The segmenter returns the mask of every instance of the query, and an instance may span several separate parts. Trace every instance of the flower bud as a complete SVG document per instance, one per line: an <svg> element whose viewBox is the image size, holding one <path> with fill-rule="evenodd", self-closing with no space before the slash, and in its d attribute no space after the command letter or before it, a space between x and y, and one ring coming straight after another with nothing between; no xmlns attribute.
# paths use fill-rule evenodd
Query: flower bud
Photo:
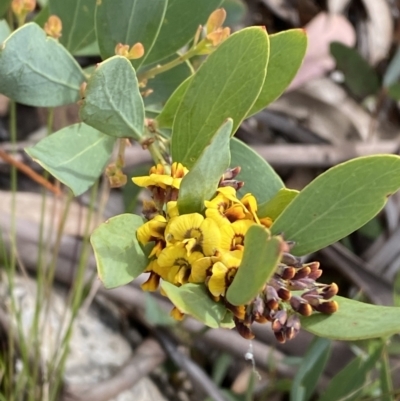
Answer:
<svg viewBox="0 0 400 401"><path fill-rule="evenodd" d="M62 27L62 23L61 19L57 16L55 15L51 15L48 19L44 26L44 30L48 36L52 37L55 39L57 39L61 37Z"/></svg>
<svg viewBox="0 0 400 401"><path fill-rule="evenodd" d="M211 13L206 24L206 30L207 34L209 34L213 32L222 27L223 24L226 18L226 13L225 9L221 8L219 8Z"/></svg>
<svg viewBox="0 0 400 401"><path fill-rule="evenodd" d="M312 308L310 304L305 300L297 296L293 296L290 301L290 304L293 310L304 316L308 316L312 314Z"/></svg>
<svg viewBox="0 0 400 401"><path fill-rule="evenodd" d="M318 305L314 307L315 310L322 313L327 314L331 314L335 313L338 309L338 305L336 301L320 301L322 302Z"/></svg>
<svg viewBox="0 0 400 401"><path fill-rule="evenodd" d="M13 12L16 16L25 16L30 12L34 11L36 7L36 0L12 0L11 7L11 8Z"/></svg>
<svg viewBox="0 0 400 401"><path fill-rule="evenodd" d="M327 300L333 297L338 294L339 289L336 283L331 283L331 284L327 286L322 288L321 293L322 297L326 300Z"/></svg>
<svg viewBox="0 0 400 401"><path fill-rule="evenodd" d="M300 268L297 270L295 275L293 278L293 280L299 280L308 277L308 276L311 272L311 269L307 266L303 266L305 267Z"/></svg>
<svg viewBox="0 0 400 401"><path fill-rule="evenodd" d="M277 292L278 292L279 297L284 301L286 301L290 300L291 296L291 292L288 289L284 288L279 288Z"/></svg>

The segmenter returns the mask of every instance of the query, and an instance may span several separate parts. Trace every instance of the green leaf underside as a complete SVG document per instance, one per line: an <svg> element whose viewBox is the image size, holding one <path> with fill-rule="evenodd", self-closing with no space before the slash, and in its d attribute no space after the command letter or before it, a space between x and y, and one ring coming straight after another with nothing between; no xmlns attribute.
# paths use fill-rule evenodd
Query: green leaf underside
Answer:
<svg viewBox="0 0 400 401"><path fill-rule="evenodd" d="M183 179L180 186L178 202L179 214L197 213L201 213L204 208L204 201L210 199L215 193L219 182L223 174L229 166L230 160L229 144L233 123L232 119L228 119L221 127L210 141L202 153L193 167Z"/></svg>
<svg viewBox="0 0 400 401"><path fill-rule="evenodd" d="M335 401L339 400L354 401L359 400L360 395L364 392L366 382L368 378L368 375L375 365L381 358L382 352L382 346L380 346L366 357L362 356L358 356L345 366L337 375L332 378L324 392L319 399L319 401Z"/></svg>
<svg viewBox="0 0 400 401"><path fill-rule="evenodd" d="M59 40L71 53L75 53L78 50L94 42L96 38L94 27L95 0L49 0L50 15L56 15L62 20L62 35Z"/></svg>
<svg viewBox="0 0 400 401"><path fill-rule="evenodd" d="M212 11L218 8L222 0L204 0L197 2L182 0L168 0L168 4L163 22L162 23L160 32L154 45L146 60L146 64L153 63L162 60L167 57L176 52L188 43L194 36L199 25L204 25Z"/></svg>
<svg viewBox="0 0 400 401"><path fill-rule="evenodd" d="M241 167L241 173L235 178L238 180L244 182L244 186L238 191L238 195L243 195L247 193L251 193L256 197L258 204L262 204L272 199L280 189L284 188L284 183L278 175L268 163L268 162L247 145L241 141L233 137L230 142L231 162L231 167L233 168L239 166Z"/></svg>
<svg viewBox="0 0 400 401"><path fill-rule="evenodd" d="M114 56L100 64L92 74L88 82L80 111L80 116L85 123L100 130L106 134L111 136L124 138L129 137L140 140L143 134L144 124L144 107L135 71L128 60L124 57L120 56Z"/></svg>
<svg viewBox="0 0 400 401"><path fill-rule="evenodd" d="M163 107L172 94L181 84L184 81L193 74L193 69L189 62L185 62L161 74L157 75L153 78L148 80L145 90L151 89L153 92L144 98L144 103L146 108L149 107L161 111Z"/></svg>
<svg viewBox="0 0 400 401"><path fill-rule="evenodd" d="M6 20L2 19L4 20L0 20L0 43L2 43L11 33L10 27L9 26Z"/></svg>
<svg viewBox="0 0 400 401"><path fill-rule="evenodd" d="M320 313L316 313L308 317L301 317L301 327L313 334L323 337L337 340L350 341L384 337L392 335L400 332L400 307L378 306L357 301L338 296L334 298L339 305L339 310L335 313L331 315L325 315Z"/></svg>
<svg viewBox="0 0 400 401"><path fill-rule="evenodd" d="M40 107L54 107L76 102L79 98L79 88L85 78L82 70L77 63L64 47L52 38L47 37L44 31L36 23L28 23L15 31L4 43L0 53L0 92L18 102L23 104Z"/></svg>
<svg viewBox="0 0 400 401"><path fill-rule="evenodd" d="M266 78L259 96L249 112L248 116L255 114L277 99L289 85L298 71L303 61L307 47L307 37L304 29L293 29L275 34L269 36L270 44L270 54Z"/></svg>
<svg viewBox="0 0 400 401"><path fill-rule="evenodd" d="M25 149L27 153L46 170L72 190L75 196L80 195L90 188L101 174L111 155L114 147L115 139L105 135L96 130L82 123L69 126L43 139L33 147Z"/></svg>
<svg viewBox="0 0 400 401"><path fill-rule="evenodd" d="M146 54L138 60L132 60L132 65L137 69L145 60L150 53L156 39L159 33L168 2L164 0L104 0L97 2L95 15L96 25L96 32L101 55L103 59L111 57L115 54L115 46L119 43L131 46L139 42L143 45Z"/></svg>
<svg viewBox="0 0 400 401"><path fill-rule="evenodd" d="M329 340L322 338L317 338L311 345L303 359L301 365L296 374L291 387L290 400L293 401L308 401L311 397L319 380L319 379L323 372L326 364L330 355L331 347L331 343Z"/></svg>
<svg viewBox="0 0 400 401"><path fill-rule="evenodd" d="M192 77L188 77L184 82L182 82L179 86L172 94L167 101L164 107L161 111L161 113L157 116L156 120L159 128L172 128L175 116L183 97L187 90L191 81Z"/></svg>
<svg viewBox="0 0 400 401"><path fill-rule="evenodd" d="M270 232L261 226L255 225L250 227L245 236L244 249L244 253L241 263L233 280L227 291L226 295L227 301L233 305L244 305L248 303L256 297L274 272L282 254L282 240L278 237L270 237Z"/></svg>
<svg viewBox="0 0 400 401"><path fill-rule="evenodd" d="M173 160L180 162L190 169L194 164L209 140L226 118L233 117L233 134L258 96L265 78L269 52L268 36L262 27L250 27L234 33L213 52L201 66L193 77L179 107L174 121L171 148ZM231 63L234 58L235 63Z"/></svg>
<svg viewBox="0 0 400 401"><path fill-rule="evenodd" d="M330 46L331 53L336 61L336 67L343 72L345 79L345 83L352 93L357 96L363 98L369 95L373 95L377 93L380 87L379 77L372 67L368 63L358 52L357 50L338 42L333 42Z"/></svg>
<svg viewBox="0 0 400 401"><path fill-rule="evenodd" d="M208 327L215 328L220 327L222 320L224 325L227 325L226 318L227 308L221 303L215 302L210 296L205 286L203 285L189 283L178 287L168 282L163 281L161 287L173 304L182 312L193 316Z"/></svg>
<svg viewBox="0 0 400 401"><path fill-rule="evenodd" d="M273 234L283 233L286 240L295 241L295 245L291 252L296 255L302 255L316 251L337 241L361 227L378 213L386 203L387 197L397 191L400 187L400 157L393 155L378 155L358 158L338 165L323 173L302 190L278 218L271 228Z"/></svg>
<svg viewBox="0 0 400 401"><path fill-rule="evenodd" d="M138 242L136 238L136 232L139 227L143 225L143 219L137 215L131 214L122 214L109 219L98 227L92 234L90 239L95 255L99 277L106 288L113 288L127 284L144 271L148 263L148 258Z"/></svg>
<svg viewBox="0 0 400 401"><path fill-rule="evenodd" d="M276 220L279 216L284 210L293 200L299 193L299 191L285 188L281 188L272 199L259 205L258 210L258 216L261 218L265 217L269 217L273 220Z"/></svg>

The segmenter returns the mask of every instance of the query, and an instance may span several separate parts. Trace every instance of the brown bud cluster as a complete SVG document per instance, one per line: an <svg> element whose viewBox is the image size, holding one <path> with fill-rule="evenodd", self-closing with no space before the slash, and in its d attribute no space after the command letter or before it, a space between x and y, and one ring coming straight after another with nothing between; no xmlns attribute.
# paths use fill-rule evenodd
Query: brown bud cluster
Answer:
<svg viewBox="0 0 400 401"><path fill-rule="evenodd" d="M236 167L234 168L228 168L223 175L218 185L218 187L225 187L230 186L234 188L238 191L239 189L243 187L244 183L243 181L239 181L235 179L238 174L240 173L241 169L240 167Z"/></svg>
<svg viewBox="0 0 400 401"><path fill-rule="evenodd" d="M276 271L263 290L246 308L244 316L239 316L234 308L228 304L227 307L234 313L236 327L239 333L245 338L250 339L255 337L249 328L253 322L264 323L269 321L276 338L281 343L294 338L300 330L300 316L309 317L314 311L326 314L331 314L337 311L338 305L332 298L338 293L338 286L334 283L328 285L316 282L322 273L319 262L302 264L299 259L285 251ZM286 243L288 249L294 244Z"/></svg>

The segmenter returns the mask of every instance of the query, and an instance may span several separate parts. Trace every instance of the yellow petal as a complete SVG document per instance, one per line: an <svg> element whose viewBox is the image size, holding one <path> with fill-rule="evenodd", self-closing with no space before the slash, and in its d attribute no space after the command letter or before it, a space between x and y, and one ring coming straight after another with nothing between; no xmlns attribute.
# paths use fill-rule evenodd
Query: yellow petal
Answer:
<svg viewBox="0 0 400 401"><path fill-rule="evenodd" d="M228 272L228 268L224 264L220 262L216 262L212 268L212 275L208 283L208 287L211 294L217 297L225 294L226 288L226 276Z"/></svg>
<svg viewBox="0 0 400 401"><path fill-rule="evenodd" d="M178 308L174 307L171 311L170 314L174 319L179 321L183 320L184 316L185 316Z"/></svg>
<svg viewBox="0 0 400 401"><path fill-rule="evenodd" d="M160 278L161 277L154 273L150 273L149 277L148 277L147 281L142 284L141 283L141 288L145 291L156 291L159 285Z"/></svg>
<svg viewBox="0 0 400 401"><path fill-rule="evenodd" d="M137 229L137 237L139 242L143 245L147 244L150 241L154 239L164 239L164 232L167 225L166 219L162 216L160 214Z"/></svg>
<svg viewBox="0 0 400 401"><path fill-rule="evenodd" d="M171 237L171 241L182 241L185 239L193 238L197 238L200 234L199 230L200 226L204 219L204 217L197 213L193 213L179 216L173 219L166 230L166 234L167 238Z"/></svg>

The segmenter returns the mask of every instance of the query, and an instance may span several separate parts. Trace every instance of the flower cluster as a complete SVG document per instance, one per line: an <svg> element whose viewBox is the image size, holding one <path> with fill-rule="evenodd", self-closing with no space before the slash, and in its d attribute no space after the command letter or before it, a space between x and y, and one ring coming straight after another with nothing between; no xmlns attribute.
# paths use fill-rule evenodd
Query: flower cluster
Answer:
<svg viewBox="0 0 400 401"><path fill-rule="evenodd" d="M247 230L253 225L261 225L269 229L273 222L270 218L260 218L257 214L258 205L255 197L249 193L238 199L236 190L244 184L234 180L240 169L231 169L222 177L215 195L211 200L205 201L204 213L179 214L177 202L181 180L189 171L180 164L174 163L168 172L161 164L151 168L149 176L132 178L134 183L151 191L153 200L144 203L143 213L148 221L137 230L137 238L142 245L153 243L146 272L150 273L148 279L142 286L143 290L152 291L157 289L161 278L179 287L187 283L205 284L211 297L217 302L223 302L228 310L232 312L237 330L244 338L253 338L250 326L254 321L262 323L269 321L278 341L283 342L294 337L298 333L300 326L299 315L308 316L314 311L330 314L337 310L337 303L330 299L339 291L336 284L321 284L316 281L322 273L317 262L302 264L299 259L285 251L271 279L263 285L261 292L247 305L233 306L225 299L225 295L241 263L244 250L244 240ZM175 307L171 315L178 319L182 319L184 314ZM288 252L292 244L286 241L285 247Z"/></svg>

